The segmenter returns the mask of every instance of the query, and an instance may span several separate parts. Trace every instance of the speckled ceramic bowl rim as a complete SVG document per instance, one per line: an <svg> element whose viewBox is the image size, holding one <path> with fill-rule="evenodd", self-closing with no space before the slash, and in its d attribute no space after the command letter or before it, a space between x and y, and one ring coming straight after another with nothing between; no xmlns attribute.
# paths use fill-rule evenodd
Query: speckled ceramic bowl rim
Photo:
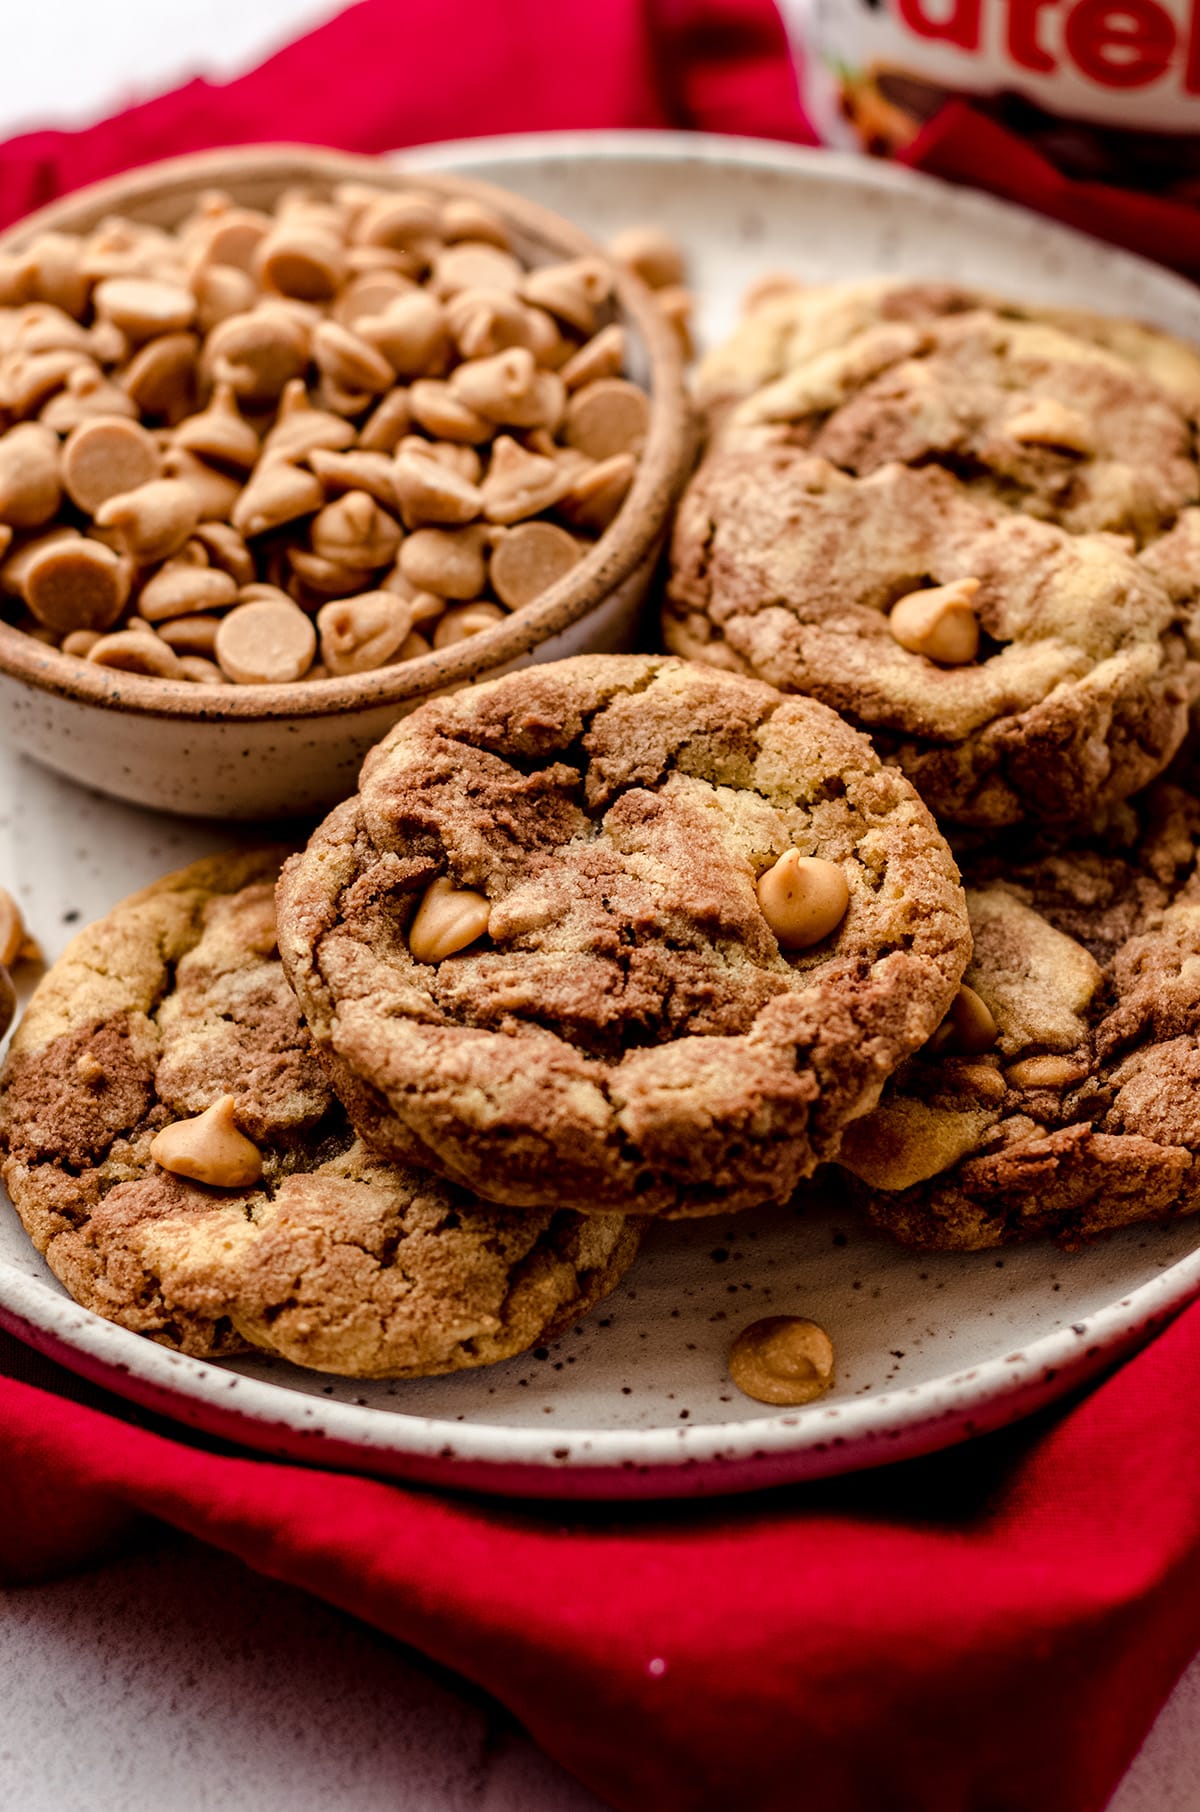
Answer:
<svg viewBox="0 0 1200 1812"><path fill-rule="evenodd" d="M477 679L512 663L584 618L655 553L689 464L693 445L679 339L636 278L610 264L618 306L638 332L649 362L650 424L634 483L613 522L574 569L523 610L459 645L361 675L252 687L200 686L106 669L60 652L0 622L0 671L40 689L101 708L197 722L313 717L402 703ZM400 188L407 176L405 161L367 158L299 144L227 148L158 162L76 191L27 217L0 235L0 252L16 249L41 231L79 229L110 213L138 213L176 192L180 218L203 189L224 188L238 196L246 190L356 180ZM422 167L411 170L423 186L449 196L470 195L497 210L521 234L554 255L604 257L603 248L562 216L493 185Z"/></svg>

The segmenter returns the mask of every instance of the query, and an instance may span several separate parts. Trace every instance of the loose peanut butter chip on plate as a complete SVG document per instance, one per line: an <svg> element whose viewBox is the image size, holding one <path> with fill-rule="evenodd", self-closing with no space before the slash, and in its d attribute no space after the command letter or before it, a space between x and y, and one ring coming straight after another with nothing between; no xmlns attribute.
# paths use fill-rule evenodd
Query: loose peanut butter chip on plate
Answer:
<svg viewBox="0 0 1200 1812"><path fill-rule="evenodd" d="M160 451L152 435L138 423L126 417L99 415L79 424L66 439L62 455L63 483L73 502L88 515L94 514L109 498L135 490L159 476Z"/></svg>
<svg viewBox="0 0 1200 1812"><path fill-rule="evenodd" d="M410 951L416 962L434 964L464 950L487 932L490 913L489 903L485 896L474 890L456 888L449 877L443 876L435 880L425 891L409 929L408 942Z"/></svg>
<svg viewBox="0 0 1200 1812"><path fill-rule="evenodd" d="M998 1031L997 1023L989 1007L975 990L965 983L960 985L948 1013L929 1041L927 1049L933 1055L978 1055L990 1050L995 1043Z"/></svg>
<svg viewBox="0 0 1200 1812"><path fill-rule="evenodd" d="M568 443L594 460L606 460L619 453L641 451L649 424L649 400L645 392L626 378L605 378L589 384L573 393L567 405L565 434Z"/></svg>
<svg viewBox="0 0 1200 1812"><path fill-rule="evenodd" d="M284 683L300 679L312 664L318 643L313 623L293 602L282 597L257 599L237 606L224 618L216 634L214 648L216 659L226 676L238 684Z"/></svg>
<svg viewBox="0 0 1200 1812"><path fill-rule="evenodd" d="M216 1188L249 1188L260 1182L263 1169L262 1152L237 1128L235 1097L225 1094L199 1115L167 1125L151 1142L150 1157L172 1174Z"/></svg>
<svg viewBox="0 0 1200 1812"><path fill-rule="evenodd" d="M849 904L849 887L840 865L817 857L806 857L790 848L758 879L757 888L760 909L783 950L806 950L832 933L844 918Z"/></svg>
<svg viewBox="0 0 1200 1812"><path fill-rule="evenodd" d="M743 1330L735 1340L729 1354L729 1374L736 1386L745 1394L759 1402L782 1407L806 1404L825 1394L834 1379L834 1349L828 1336L818 1324L800 1317L778 1316L755 1321Z"/></svg>
<svg viewBox="0 0 1200 1812"><path fill-rule="evenodd" d="M72 537L51 542L33 557L25 570L23 592L30 610L39 621L63 634L79 630L105 631L117 620L128 598L132 579L129 564L103 543L90 538Z"/></svg>
<svg viewBox="0 0 1200 1812"><path fill-rule="evenodd" d="M940 586L909 593L898 600L887 619L894 639L903 647L941 665L950 666L966 665L974 661L978 653L980 633L973 600L980 587L979 579L965 578Z"/></svg>
<svg viewBox="0 0 1200 1812"><path fill-rule="evenodd" d="M510 609L518 609L542 593L572 569L582 557L579 546L567 531L551 523L537 521L522 523L510 530L492 554L490 569L491 583L498 597Z"/></svg>

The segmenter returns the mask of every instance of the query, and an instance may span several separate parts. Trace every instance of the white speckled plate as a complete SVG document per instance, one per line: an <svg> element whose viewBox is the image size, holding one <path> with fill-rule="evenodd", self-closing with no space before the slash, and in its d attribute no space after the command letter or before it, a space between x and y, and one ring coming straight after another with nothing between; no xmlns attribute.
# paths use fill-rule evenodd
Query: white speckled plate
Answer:
<svg viewBox="0 0 1200 1812"><path fill-rule="evenodd" d="M819 1476L932 1450L1027 1414L1121 1357L1200 1291L1200 1223L1132 1230L1072 1256L1042 1244L993 1255L920 1257L891 1245L834 1199L802 1216L784 1211L656 1229L625 1287L554 1346L486 1371L415 1383L333 1381L263 1358L216 1366L186 1359L106 1323L72 1304L31 1249L11 1209L0 1203L0 1322L76 1370L181 1421L270 1452L509 1494L596 1498L715 1493ZM507 184L573 216L601 236L632 220L658 218L688 246L705 338L729 327L744 284L781 264L817 279L885 271L963 278L1035 298L1102 305L1200 339L1200 292L1158 269L984 198L866 162L757 144L665 134L598 134L432 147L421 159ZM5 753L0 756L0 879L17 890L49 955L57 955L72 929L162 872L233 840L225 829L163 819L89 795ZM764 1415L731 1386L724 1367L728 1343L741 1325L768 1312L804 1312L828 1328L838 1353L837 1385L826 1400L800 1411Z"/></svg>

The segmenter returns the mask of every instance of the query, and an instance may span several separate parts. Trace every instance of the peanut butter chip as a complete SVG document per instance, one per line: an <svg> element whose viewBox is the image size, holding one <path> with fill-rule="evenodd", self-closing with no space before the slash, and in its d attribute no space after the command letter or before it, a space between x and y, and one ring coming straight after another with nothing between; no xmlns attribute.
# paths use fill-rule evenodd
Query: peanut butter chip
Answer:
<svg viewBox="0 0 1200 1812"><path fill-rule="evenodd" d="M50 521L58 508L61 497L59 470L60 462L57 438L51 430L37 423L21 423L0 437L0 520L12 527L26 529L39 527Z"/></svg>
<svg viewBox="0 0 1200 1812"><path fill-rule="evenodd" d="M1039 398L1009 418L1005 425L1008 435L1020 444L1048 447L1055 450L1084 455L1093 454L1096 449L1096 439L1090 423L1080 412L1052 398Z"/></svg>
<svg viewBox="0 0 1200 1812"><path fill-rule="evenodd" d="M182 657L211 656L215 645L215 637L221 621L220 617L211 615L184 615L163 622L156 630L162 640Z"/></svg>
<svg viewBox="0 0 1200 1812"><path fill-rule="evenodd" d="M620 453L598 463L584 465L582 470L569 475L569 485L558 501L559 512L576 527L596 533L602 533L617 515L636 474L637 462L631 453Z"/></svg>
<svg viewBox="0 0 1200 1812"><path fill-rule="evenodd" d="M0 886L0 965L9 970L16 964L26 942L26 932L22 914L16 900L8 890Z"/></svg>
<svg viewBox="0 0 1200 1812"><path fill-rule="evenodd" d="M567 390L573 391L599 380L620 375L626 355L626 339L624 329L616 324L609 324L584 345L561 367L560 376Z"/></svg>
<svg viewBox="0 0 1200 1812"><path fill-rule="evenodd" d="M128 491L110 497L94 512L97 525L114 529L122 548L139 564L151 564L167 558L179 550L191 535L200 519L196 498L190 487L180 479L154 479Z"/></svg>
<svg viewBox="0 0 1200 1812"><path fill-rule="evenodd" d="M489 901L481 893L467 889L457 889L447 875L434 880L425 892L409 929L408 942L411 955L420 963L437 963L461 951L486 934L490 913Z"/></svg>
<svg viewBox="0 0 1200 1812"><path fill-rule="evenodd" d="M492 627L495 623L505 620L506 614L500 607L484 600L449 608L440 618L434 631L433 646L440 650L456 645Z"/></svg>
<svg viewBox="0 0 1200 1812"><path fill-rule="evenodd" d="M165 563L143 588L138 599L140 615L151 624L164 623L172 618L213 610L223 609L233 604L237 596L237 585L230 575L218 569L177 558Z"/></svg>
<svg viewBox="0 0 1200 1812"><path fill-rule="evenodd" d="M146 626L131 627L100 638L92 647L86 659L94 665L144 676L174 680L184 678L184 673L179 657Z"/></svg>
<svg viewBox="0 0 1200 1812"><path fill-rule="evenodd" d="M676 241L660 229L652 225L627 227L610 241L608 249L614 260L631 270L651 289L661 289L680 285L684 282L685 268L682 250Z"/></svg>
<svg viewBox="0 0 1200 1812"><path fill-rule="evenodd" d="M197 1117L174 1122L157 1134L150 1146L150 1157L164 1169L183 1178L217 1188L250 1188L261 1180L263 1169L262 1152L237 1128L235 1097L225 1094Z"/></svg>
<svg viewBox="0 0 1200 1812"><path fill-rule="evenodd" d="M560 498L570 481L570 474L559 461L528 451L510 436L499 436L494 444L487 474L482 487L483 510L488 520L500 524L509 525L550 508Z"/></svg>
<svg viewBox="0 0 1200 1812"><path fill-rule="evenodd" d="M105 544L89 538L74 536L49 543L30 560L24 576L24 596L31 612L41 622L63 634L78 630L105 630L117 620L128 598L132 579L129 564Z"/></svg>
<svg viewBox="0 0 1200 1812"><path fill-rule="evenodd" d="M457 529L421 528L409 535L401 545L398 559L401 575L418 591L428 591L440 597L468 601L477 597L485 585L484 534L478 525Z"/></svg>
<svg viewBox="0 0 1200 1812"><path fill-rule="evenodd" d="M232 386L218 383L207 409L188 418L175 431L174 444L199 457L225 464L240 472L249 472L259 458L260 446L258 433L240 413Z"/></svg>
<svg viewBox="0 0 1200 1812"><path fill-rule="evenodd" d="M15 1017L17 1004L15 989L7 967L0 963L0 1040L6 1035Z"/></svg>
<svg viewBox="0 0 1200 1812"><path fill-rule="evenodd" d="M311 524L310 537L313 553L331 562L364 571L375 570L392 562L400 545L401 531L395 520L366 492L353 489L320 510Z"/></svg>
<svg viewBox="0 0 1200 1812"><path fill-rule="evenodd" d="M834 1349L826 1332L814 1322L799 1317L775 1316L756 1321L742 1331L734 1342L729 1354L729 1374L736 1386L755 1401L778 1406L793 1406L808 1403L825 1394L834 1379Z"/></svg>
<svg viewBox="0 0 1200 1812"><path fill-rule="evenodd" d="M311 620L288 599L259 598L239 605L224 618L213 643L216 659L228 678L239 684L283 683L300 679L311 665L316 653L317 635Z"/></svg>
<svg viewBox="0 0 1200 1812"><path fill-rule="evenodd" d="M1035 1088L1062 1089L1082 1080L1088 1073L1087 1062L1056 1054L1048 1054L1021 1059L1009 1065L1006 1072L1008 1081L1016 1088Z"/></svg>
<svg viewBox="0 0 1200 1812"><path fill-rule="evenodd" d="M159 476L160 451L152 435L138 423L123 416L98 415L77 426L68 437L62 453L63 483L74 504L91 516L111 497L135 490Z"/></svg>
<svg viewBox="0 0 1200 1812"><path fill-rule="evenodd" d="M627 379L607 378L587 385L572 395L567 406L565 434L568 443L594 460L606 460L619 453L640 453L649 423L649 399L644 391Z"/></svg>
<svg viewBox="0 0 1200 1812"><path fill-rule="evenodd" d="M905 595L895 603L888 620L892 635L901 646L941 665L955 666L973 663L978 653L980 631L973 600L980 587L979 579L966 578Z"/></svg>
<svg viewBox="0 0 1200 1812"><path fill-rule="evenodd" d="M816 857L806 857L789 848L758 880L757 891L761 911L783 950L799 950L811 947L832 933L846 915L850 896L845 874L838 864Z"/></svg>
<svg viewBox="0 0 1200 1812"><path fill-rule="evenodd" d="M412 625L412 610L408 603L391 592L375 591L325 604L318 613L316 621L319 634L321 658L329 674L338 676L377 669L392 660L409 635Z"/></svg>
<svg viewBox="0 0 1200 1812"><path fill-rule="evenodd" d="M138 276L110 278L97 286L94 297L97 313L113 323L132 340L139 341L188 327L195 313L195 297L181 284Z"/></svg>
<svg viewBox="0 0 1200 1812"><path fill-rule="evenodd" d="M283 460L260 466L238 498L232 510L232 526L247 539L252 539L320 508L324 498L323 489L315 474Z"/></svg>
<svg viewBox="0 0 1200 1812"><path fill-rule="evenodd" d="M414 448L399 451L392 467L393 489L406 525L411 528L427 525L461 525L471 521L480 514L485 498L477 485L468 481L429 453Z"/></svg>
<svg viewBox="0 0 1200 1812"><path fill-rule="evenodd" d="M540 595L572 569L582 557L580 547L566 530L548 522L534 521L522 523L508 532L493 553L490 565L491 584L498 597L511 610L518 609Z"/></svg>
<svg viewBox="0 0 1200 1812"><path fill-rule="evenodd" d="M996 1020L987 1005L975 990L964 983L960 985L946 1017L933 1035L927 1048L933 1054L951 1054L978 1055L990 1050L995 1043L998 1030Z"/></svg>

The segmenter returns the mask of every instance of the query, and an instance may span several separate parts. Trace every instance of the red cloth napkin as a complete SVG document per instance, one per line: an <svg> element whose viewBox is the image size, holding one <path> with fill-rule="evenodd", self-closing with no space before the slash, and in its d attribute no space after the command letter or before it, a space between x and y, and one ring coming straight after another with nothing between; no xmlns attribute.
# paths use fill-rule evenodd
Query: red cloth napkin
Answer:
<svg viewBox="0 0 1200 1812"><path fill-rule="evenodd" d="M772 1812L814 1802L830 1812L1099 1812L1200 1637L1200 1448L1192 1436L1200 1371L1200 1310L1194 1311L1071 1412L934 1459L829 1485L707 1505L584 1509L488 1504L245 1457L0 1377L0 1569L16 1582L95 1560L144 1514L172 1523L366 1618L488 1688L571 1770L627 1812ZM152 158L221 143L291 138L369 151L435 137L571 126L694 126L810 141L779 21L769 0L525 0L459 8L448 31L445 0L368 0L226 87L199 82L81 133L39 132L0 148L0 218L9 219L75 185ZM1082 201L1031 154L1018 157L994 127L952 107L924 135L916 162L1035 200L1060 218L1137 238L1140 248L1191 257L1146 225L1153 204L1129 200L1128 215L1078 214Z"/></svg>
<svg viewBox="0 0 1200 1812"><path fill-rule="evenodd" d="M153 159L229 144L282 141L322 144L361 153L462 136L592 127L685 127L815 142L800 106L785 34L772 0L465 0L363 0L238 80L218 86L201 79L84 130L35 132L0 146L0 226L64 192Z"/></svg>
<svg viewBox="0 0 1200 1812"><path fill-rule="evenodd" d="M138 1515L150 1514L239 1556L261 1572L303 1586L456 1669L503 1701L547 1750L621 1812L796 1812L1099 1812L1200 1637L1200 1446L1194 1434L1200 1373L1200 1309L1195 1309L1070 1412L936 1458L821 1486L707 1504L582 1508L480 1502L216 1451L131 1424L16 1382L0 1380L0 1562L11 1581L38 1576L94 1558Z"/></svg>

